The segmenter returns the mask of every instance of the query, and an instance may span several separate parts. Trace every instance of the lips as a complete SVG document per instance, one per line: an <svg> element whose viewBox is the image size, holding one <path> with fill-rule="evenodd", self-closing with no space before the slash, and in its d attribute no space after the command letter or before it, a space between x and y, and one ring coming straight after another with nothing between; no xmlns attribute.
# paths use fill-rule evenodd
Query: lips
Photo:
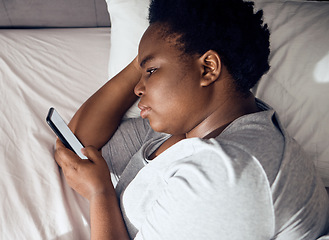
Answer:
<svg viewBox="0 0 329 240"><path fill-rule="evenodd" d="M138 108L141 110L140 115L142 118L146 118L149 113L151 109L151 108L140 103L139 102L138 107Z"/></svg>

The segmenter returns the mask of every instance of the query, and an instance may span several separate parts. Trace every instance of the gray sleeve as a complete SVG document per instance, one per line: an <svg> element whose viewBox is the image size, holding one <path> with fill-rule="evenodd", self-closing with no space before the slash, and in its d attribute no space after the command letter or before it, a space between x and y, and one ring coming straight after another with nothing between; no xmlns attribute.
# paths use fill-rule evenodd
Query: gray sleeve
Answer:
<svg viewBox="0 0 329 240"><path fill-rule="evenodd" d="M125 168L133 155L141 148L142 144L146 141L148 136L148 132L153 131L150 127L149 123L141 118L133 118L131 119L123 120L119 127L115 133L109 141L103 146L102 150L102 154L107 163L111 174L111 178L114 185L116 184Z"/></svg>

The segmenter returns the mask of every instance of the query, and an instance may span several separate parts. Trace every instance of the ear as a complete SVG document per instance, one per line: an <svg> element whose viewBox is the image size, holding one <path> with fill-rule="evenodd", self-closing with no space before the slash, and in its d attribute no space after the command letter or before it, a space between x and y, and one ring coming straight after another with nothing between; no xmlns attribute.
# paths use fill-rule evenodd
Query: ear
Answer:
<svg viewBox="0 0 329 240"><path fill-rule="evenodd" d="M202 69L201 68L202 73L201 86L205 87L211 84L216 81L219 77L221 72L221 60L217 52L212 50L209 50L205 53L199 58Z"/></svg>

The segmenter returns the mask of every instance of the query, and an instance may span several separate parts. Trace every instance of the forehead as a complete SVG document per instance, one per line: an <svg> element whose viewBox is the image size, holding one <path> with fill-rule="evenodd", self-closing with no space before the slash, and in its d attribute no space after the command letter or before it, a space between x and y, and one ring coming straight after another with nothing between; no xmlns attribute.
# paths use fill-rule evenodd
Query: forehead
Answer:
<svg viewBox="0 0 329 240"><path fill-rule="evenodd" d="M179 48L177 42L178 34L174 34L168 33L168 29L165 25L158 23L152 24L148 27L143 36L140 42L139 47L138 56L139 54L139 61L141 65L144 60L150 60L155 58L159 56L163 56L170 57L170 56L175 57L182 54L182 52Z"/></svg>

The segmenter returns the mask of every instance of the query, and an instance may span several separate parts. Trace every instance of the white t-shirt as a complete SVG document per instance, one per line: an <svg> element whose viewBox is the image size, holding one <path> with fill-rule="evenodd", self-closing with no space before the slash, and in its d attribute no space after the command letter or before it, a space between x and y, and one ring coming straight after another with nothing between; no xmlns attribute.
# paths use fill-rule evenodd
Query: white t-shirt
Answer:
<svg viewBox="0 0 329 240"><path fill-rule="evenodd" d="M206 140L197 138L184 139L169 148L151 161L147 159L170 135L153 132L147 121L140 119L131 119L123 122L111 140L103 147L102 152L108 164L120 203L123 216L131 238L138 239L231 239L281 239L285 240L314 239L321 235L327 227L329 201L325 189L316 173L312 161L308 159L294 140L290 138L282 128L274 112L258 100L258 104L264 111L243 116L235 120L215 139Z"/></svg>

